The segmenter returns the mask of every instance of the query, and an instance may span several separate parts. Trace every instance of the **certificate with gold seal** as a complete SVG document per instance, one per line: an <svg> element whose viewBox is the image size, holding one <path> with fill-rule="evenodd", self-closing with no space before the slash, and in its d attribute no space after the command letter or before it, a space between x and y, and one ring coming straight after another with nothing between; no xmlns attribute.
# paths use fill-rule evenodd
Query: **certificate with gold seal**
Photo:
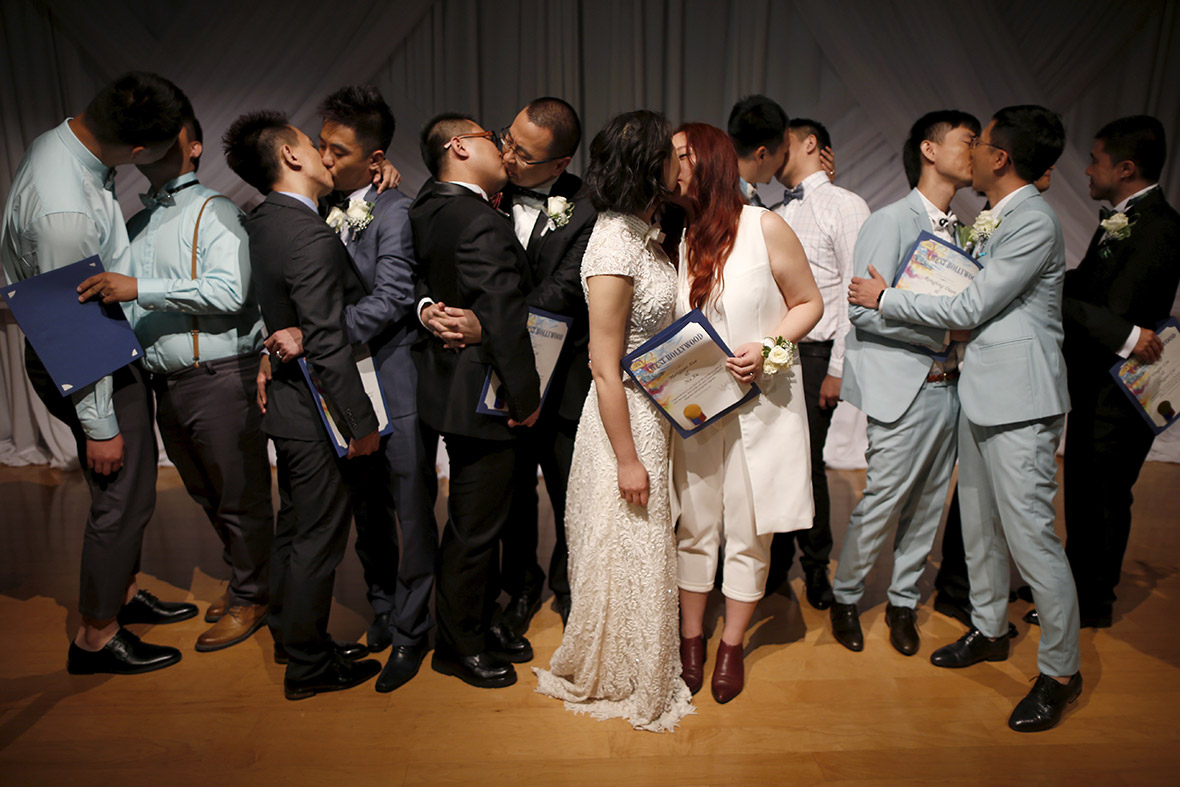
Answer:
<svg viewBox="0 0 1180 787"><path fill-rule="evenodd" d="M1158 435L1180 419L1180 323L1174 318L1170 318L1157 326L1156 332L1164 345L1160 359L1149 365L1133 357L1115 364L1110 371L1122 391L1129 399L1154 433Z"/></svg>
<svg viewBox="0 0 1180 787"><path fill-rule="evenodd" d="M761 394L757 385L739 383L727 369L724 361L733 355L701 312L694 309L623 358L621 364L623 371L653 402L682 437L690 437L730 411Z"/></svg>

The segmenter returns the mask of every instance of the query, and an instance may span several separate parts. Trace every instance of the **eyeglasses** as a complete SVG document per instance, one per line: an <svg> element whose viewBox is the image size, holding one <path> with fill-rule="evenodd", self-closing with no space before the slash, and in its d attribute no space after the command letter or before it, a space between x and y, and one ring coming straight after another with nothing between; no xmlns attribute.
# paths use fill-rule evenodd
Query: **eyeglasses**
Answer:
<svg viewBox="0 0 1180 787"><path fill-rule="evenodd" d="M970 150L974 150L981 144L1000 150L1008 154L1008 151L1004 148L992 143L983 141L981 137L977 136L972 138L968 145Z"/></svg>
<svg viewBox="0 0 1180 787"><path fill-rule="evenodd" d="M498 134L492 130L482 132L457 135L445 144L443 148L445 150L449 149L455 140L471 138L485 138L492 142L499 152L503 149L503 142Z"/></svg>
<svg viewBox="0 0 1180 787"><path fill-rule="evenodd" d="M528 166L543 164L565 158L565 156L556 156L544 159L536 160L532 160L528 159L526 154L517 146L511 136L509 126L501 130L499 135L502 142L502 151L512 154L518 163Z"/></svg>

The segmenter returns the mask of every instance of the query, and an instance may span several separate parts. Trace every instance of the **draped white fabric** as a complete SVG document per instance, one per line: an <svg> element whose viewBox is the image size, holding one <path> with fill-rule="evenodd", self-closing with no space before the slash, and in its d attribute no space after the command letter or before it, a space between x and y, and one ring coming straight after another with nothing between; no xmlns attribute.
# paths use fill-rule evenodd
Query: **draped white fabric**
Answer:
<svg viewBox="0 0 1180 787"><path fill-rule="evenodd" d="M1038 102L1062 112L1070 138L1047 195L1063 222L1071 266L1079 260L1097 221L1084 174L1093 133L1108 119L1137 112L1159 116L1174 140L1162 182L1172 204L1180 204L1180 78L1180 0L1105 2L1066 0L968 2L925 0L789 2L766 0L500 0L361 0L329 6L295 0L173 0L5 0L0 5L0 200L4 199L24 149L35 136L82 109L100 85L124 69L158 70L186 89L203 123L207 145L200 178L248 208L259 196L226 169L217 141L235 116L251 109L278 108L315 137L315 106L327 92L346 83L373 82L392 104L400 126L390 153L412 195L427 176L417 151L417 128L435 112L468 111L489 127L505 126L528 99L549 93L569 99L582 116L589 137L614 113L640 107L663 110L673 122L697 120L723 125L735 99L758 91L777 99L791 115L814 117L828 124L836 146L840 184L862 195L875 210L907 192L898 149L914 118L931 109L957 106L986 120L997 106ZM30 394L21 369L20 339L6 314L0 350L0 463L68 462L74 445ZM826 454L833 467L863 466L863 417L844 404ZM118 190L127 216L137 211L146 180L130 168L119 175ZM1180 429L1159 439L1151 458L1180 461ZM959 217L971 219L982 199L963 193L954 202Z"/></svg>

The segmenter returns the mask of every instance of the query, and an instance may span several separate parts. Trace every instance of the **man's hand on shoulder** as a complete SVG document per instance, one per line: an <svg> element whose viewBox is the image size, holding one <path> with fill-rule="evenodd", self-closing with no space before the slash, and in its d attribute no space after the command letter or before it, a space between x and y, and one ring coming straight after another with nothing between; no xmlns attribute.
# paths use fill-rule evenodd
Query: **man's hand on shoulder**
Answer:
<svg viewBox="0 0 1180 787"><path fill-rule="evenodd" d="M83 281L76 289L79 294L78 301L83 302L96 298L101 298L103 303L126 302L131 302L136 300L138 296L138 287L136 278L108 271L90 277Z"/></svg>
<svg viewBox="0 0 1180 787"><path fill-rule="evenodd" d="M86 440L86 459L88 468L98 475L109 476L114 474L122 468L124 460L124 441L121 433L107 440Z"/></svg>
<svg viewBox="0 0 1180 787"><path fill-rule="evenodd" d="M1140 327L1140 336L1131 354L1144 363L1151 364L1159 360L1163 351L1163 343L1155 332L1147 328Z"/></svg>
<svg viewBox="0 0 1180 787"><path fill-rule="evenodd" d="M879 309L879 302L884 290L888 288L887 282L871 263L867 269L871 277L867 279L855 277L851 280L848 299L850 303L869 309Z"/></svg>
<svg viewBox="0 0 1180 787"><path fill-rule="evenodd" d="M372 182L377 188L379 194L389 189L398 187L402 178L400 172L386 159L382 159L381 163L374 173Z"/></svg>
<svg viewBox="0 0 1180 787"><path fill-rule="evenodd" d="M346 458L350 459L371 454L375 452L379 446L380 434L375 430L363 437L350 439Z"/></svg>

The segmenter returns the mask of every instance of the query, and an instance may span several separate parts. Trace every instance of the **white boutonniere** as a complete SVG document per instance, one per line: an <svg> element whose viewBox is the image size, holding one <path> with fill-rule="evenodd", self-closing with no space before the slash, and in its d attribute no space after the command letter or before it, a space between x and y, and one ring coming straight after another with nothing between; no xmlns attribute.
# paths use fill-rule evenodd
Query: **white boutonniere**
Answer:
<svg viewBox="0 0 1180 787"><path fill-rule="evenodd" d="M561 196L551 196L547 199L545 210L550 222L552 228L556 229L567 225L571 219L574 208L574 203Z"/></svg>
<svg viewBox="0 0 1180 787"><path fill-rule="evenodd" d="M964 249L969 253L973 252L987 240L995 231L1001 222L1001 218L994 215L991 210L981 210L971 227L967 230L965 243L963 245Z"/></svg>
<svg viewBox="0 0 1180 787"><path fill-rule="evenodd" d="M781 335L773 338L767 337L763 339L762 355L764 360L762 369L764 376L772 376L794 364L798 352L795 343L785 340Z"/></svg>
<svg viewBox="0 0 1180 787"><path fill-rule="evenodd" d="M1100 227L1104 230L1104 234L1100 241L1101 246L1100 255L1107 258L1112 252L1111 248L1108 244L1113 241L1120 241L1125 240L1131 236L1132 227L1136 217L1130 217L1124 212L1116 212L1101 220Z"/></svg>
<svg viewBox="0 0 1180 787"><path fill-rule="evenodd" d="M371 222L373 218L373 209L374 203L358 198L350 200L345 210L334 206L326 218L328 225L339 234L347 226L351 228L354 233L365 229Z"/></svg>

